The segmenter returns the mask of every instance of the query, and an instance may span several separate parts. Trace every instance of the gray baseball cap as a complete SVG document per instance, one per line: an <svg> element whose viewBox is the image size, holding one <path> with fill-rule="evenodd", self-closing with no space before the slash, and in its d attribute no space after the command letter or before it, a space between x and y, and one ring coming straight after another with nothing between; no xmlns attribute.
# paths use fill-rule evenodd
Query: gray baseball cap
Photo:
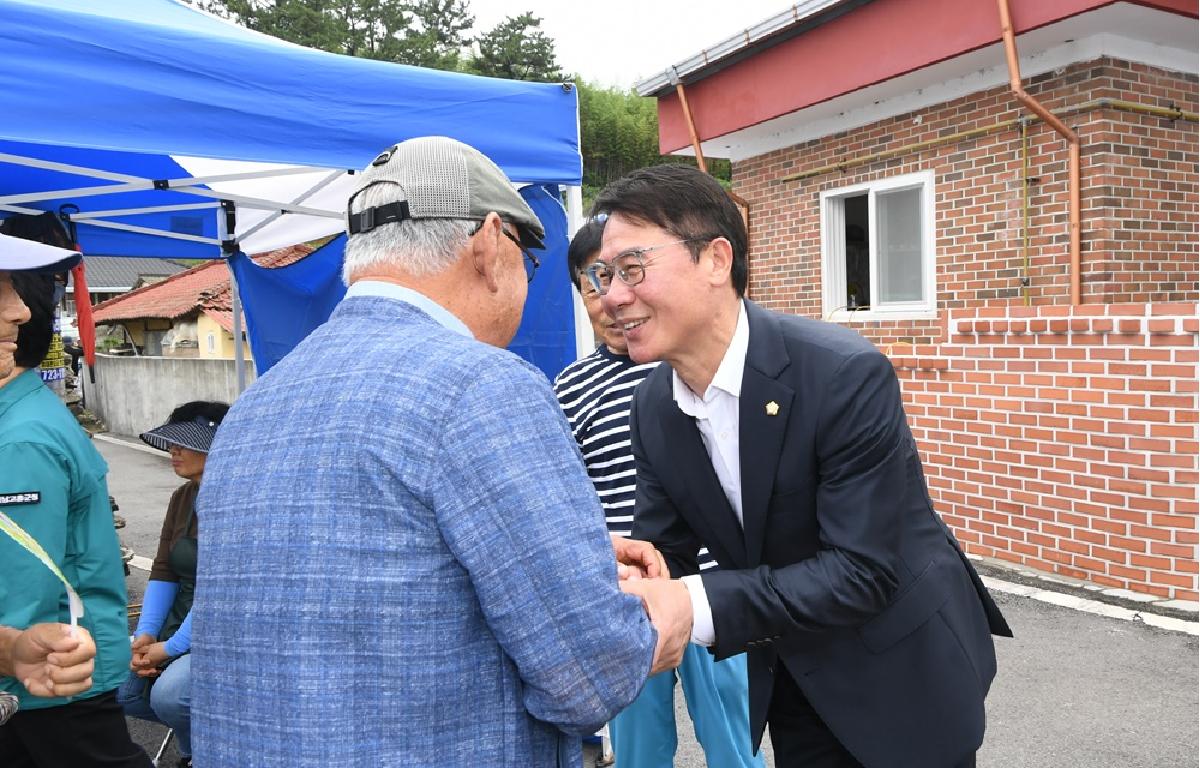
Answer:
<svg viewBox="0 0 1200 768"><path fill-rule="evenodd" d="M490 211L517 227L522 245L527 248L543 248L544 227L501 169L487 157L471 146L447 137L432 136L409 139L393 146L381 153L359 176L358 186L349 199L347 209L347 231L351 236L370 231L385 224L410 219L438 219L483 220ZM382 184L395 187L395 202L353 212L355 198L366 188Z"/></svg>

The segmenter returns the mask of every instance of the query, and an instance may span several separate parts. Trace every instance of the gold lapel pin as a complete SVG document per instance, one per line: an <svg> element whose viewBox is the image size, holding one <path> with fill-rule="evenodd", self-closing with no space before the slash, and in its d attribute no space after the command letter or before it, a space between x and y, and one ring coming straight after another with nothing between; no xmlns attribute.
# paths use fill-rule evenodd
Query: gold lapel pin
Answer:
<svg viewBox="0 0 1200 768"><path fill-rule="evenodd" d="M769 401L765 406L765 411L768 416L774 416L778 415L780 408L779 404L774 401Z"/></svg>

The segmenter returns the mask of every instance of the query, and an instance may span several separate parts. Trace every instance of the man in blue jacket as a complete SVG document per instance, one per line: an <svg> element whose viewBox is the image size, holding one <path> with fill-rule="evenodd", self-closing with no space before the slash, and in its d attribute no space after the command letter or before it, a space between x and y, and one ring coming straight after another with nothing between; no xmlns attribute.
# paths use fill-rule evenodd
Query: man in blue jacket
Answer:
<svg viewBox="0 0 1200 768"><path fill-rule="evenodd" d="M449 138L408 139L381 154L362 174L349 202L345 276L350 290L331 318L245 392L222 423L211 450L196 508L204 531L193 611L193 750L197 768L224 766L486 766L520 768L581 765L580 741L635 698L650 671L677 665L680 654L658 654L690 633L690 621L658 607L656 590L646 598L653 628L639 600L619 592L617 563L600 507L548 382L539 371L503 349L517 329L544 228L497 166L477 151ZM650 547L617 539L617 556L655 576L660 564Z"/></svg>

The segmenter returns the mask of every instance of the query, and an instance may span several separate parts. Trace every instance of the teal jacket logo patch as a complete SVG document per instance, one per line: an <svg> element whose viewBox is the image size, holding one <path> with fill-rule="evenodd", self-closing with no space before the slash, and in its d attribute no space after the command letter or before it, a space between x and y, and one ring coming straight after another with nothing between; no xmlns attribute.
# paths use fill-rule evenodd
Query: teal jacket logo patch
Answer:
<svg viewBox="0 0 1200 768"><path fill-rule="evenodd" d="M26 491L24 492L8 493L0 494L0 506L10 506L40 504L40 492L36 491Z"/></svg>

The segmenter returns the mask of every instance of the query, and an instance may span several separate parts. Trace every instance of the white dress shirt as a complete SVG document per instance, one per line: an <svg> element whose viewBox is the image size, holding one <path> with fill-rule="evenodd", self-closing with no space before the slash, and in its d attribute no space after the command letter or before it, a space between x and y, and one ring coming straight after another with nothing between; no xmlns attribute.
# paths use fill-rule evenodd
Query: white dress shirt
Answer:
<svg viewBox="0 0 1200 768"><path fill-rule="evenodd" d="M740 524L743 519L740 464L739 415L740 394L749 338L748 322L744 302L739 302L739 311L735 332L714 376L702 397L695 394L676 373L672 373L673 398L682 412L694 418L720 484ZM692 575L681 578L688 590L693 609L692 642L709 647L716 641L711 610L700 575Z"/></svg>

